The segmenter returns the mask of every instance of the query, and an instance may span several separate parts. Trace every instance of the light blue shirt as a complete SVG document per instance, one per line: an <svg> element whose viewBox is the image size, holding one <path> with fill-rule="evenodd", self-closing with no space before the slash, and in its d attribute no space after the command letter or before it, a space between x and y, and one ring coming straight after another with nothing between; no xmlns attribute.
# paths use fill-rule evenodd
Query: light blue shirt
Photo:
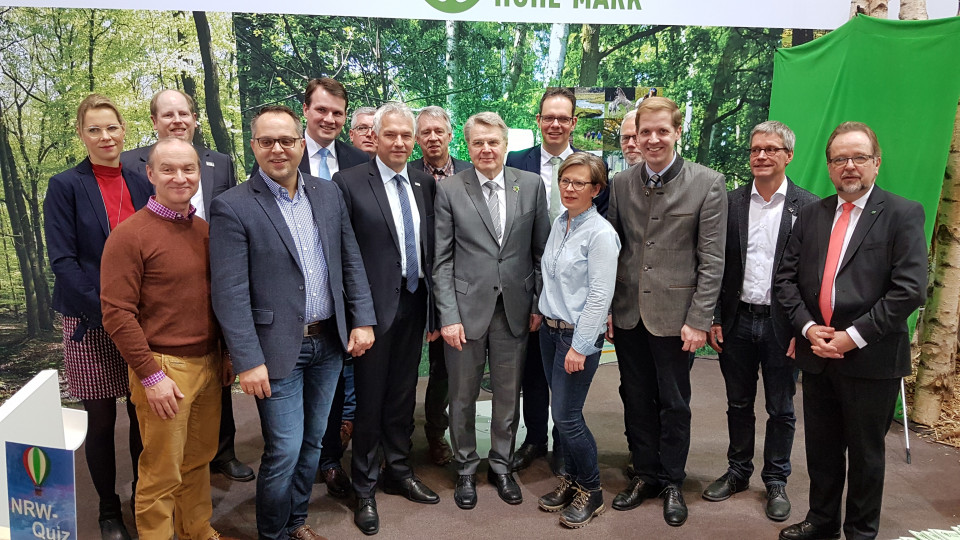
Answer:
<svg viewBox="0 0 960 540"><path fill-rule="evenodd" d="M621 244L617 233L607 220L598 213L594 205L575 218L567 231L568 211L564 211L554 222L541 261L543 287L539 300L539 310L546 317L564 321L574 325L572 348L581 354L589 355L602 350L596 344L599 336L606 331L606 322L614 291L618 259Z"/></svg>
<svg viewBox="0 0 960 540"><path fill-rule="evenodd" d="M329 276L317 224L315 222L310 201L305 194L302 176L298 171L297 188L292 198L287 190L269 177L261 169L259 173L274 196L295 244L305 283L305 322L310 323L333 317L334 307L329 281Z"/></svg>

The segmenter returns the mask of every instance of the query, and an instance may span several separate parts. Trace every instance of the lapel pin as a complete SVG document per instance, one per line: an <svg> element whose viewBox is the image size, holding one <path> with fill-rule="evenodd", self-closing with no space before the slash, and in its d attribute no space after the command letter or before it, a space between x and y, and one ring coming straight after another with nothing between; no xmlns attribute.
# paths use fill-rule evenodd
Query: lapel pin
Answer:
<svg viewBox="0 0 960 540"><path fill-rule="evenodd" d="M877 211L876 210L872 210L870 213L872 214L870 215L873 215L877 213Z"/></svg>
<svg viewBox="0 0 960 540"><path fill-rule="evenodd" d="M788 212L792 214L793 213L795 212L796 208L792 206L788 207Z"/></svg>
<svg viewBox="0 0 960 540"><path fill-rule="evenodd" d="M516 185L514 185L513 188L514 192L519 193L520 187Z"/></svg>
<svg viewBox="0 0 960 540"><path fill-rule="evenodd" d="M215 167L215 165L214 163L210 161L205 161L206 165L211 167Z"/></svg>
<svg viewBox="0 0 960 540"><path fill-rule="evenodd" d="M421 184L419 182L415 182L414 185L418 187L420 187Z"/></svg>

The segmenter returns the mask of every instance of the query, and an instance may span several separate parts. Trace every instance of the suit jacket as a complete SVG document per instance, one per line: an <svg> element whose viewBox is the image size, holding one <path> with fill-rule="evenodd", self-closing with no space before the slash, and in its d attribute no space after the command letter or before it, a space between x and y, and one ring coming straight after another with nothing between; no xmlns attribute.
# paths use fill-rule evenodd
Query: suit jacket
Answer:
<svg viewBox="0 0 960 540"><path fill-rule="evenodd" d="M473 164L468 161L460 160L451 156L451 161L452 159L455 174L467 169L473 168ZM427 166L426 167L422 158L409 162L409 165L411 165L418 170L426 173L432 176L432 170L429 170Z"/></svg>
<svg viewBox="0 0 960 540"><path fill-rule="evenodd" d="M866 347L845 352L843 359L836 360L840 374L862 378L881 379L897 378L910 374L909 339L907 317L925 301L927 281L927 244L923 230L924 214L921 205L874 186L837 270L835 281L834 309L831 326L839 330L854 326L867 343ZM825 323L819 308L819 295L838 196L833 195L801 209L793 234L786 246L775 284L776 297L792 323L797 338L796 365L806 371L820 374L830 360L814 355L808 341L801 333L806 322Z"/></svg>
<svg viewBox="0 0 960 540"><path fill-rule="evenodd" d="M209 219L212 200L233 186L237 185L236 171L232 158L225 154L200 146L194 145L200 159L201 171L201 189L203 193L204 209L204 215ZM126 151L121 154L121 161L125 168L134 169L146 178L146 164L154 145L143 147Z"/></svg>
<svg viewBox="0 0 960 540"><path fill-rule="evenodd" d="M210 226L211 277L213 306L232 356L235 371L240 373L266 363L271 379L287 377L298 359L305 323L305 284L304 271L292 236L274 197L260 175L256 175L212 201ZM327 265L337 327L342 346L346 348L350 328L376 324L372 299L364 268L345 203L337 185L303 174L304 191L310 203L321 240L323 255Z"/></svg>
<svg viewBox="0 0 960 540"><path fill-rule="evenodd" d="M749 215L752 189L754 184L751 182L727 193L728 203L728 212L724 269L718 305L715 313L714 324L722 324L723 336L732 336L736 320L738 307L742 293L748 245ZM773 280L800 209L807 204L818 201L819 197L799 187L787 177L787 187L775 249L771 275L771 289L773 285ZM776 292L771 290L771 314L775 338L782 347L786 348L793 333L789 320L776 301Z"/></svg>
<svg viewBox="0 0 960 540"><path fill-rule="evenodd" d="M615 327L633 329L642 318L645 327L655 336L679 336L683 325L706 331L710 328L723 274L723 260L726 236L727 200L724 176L716 171L678 157L665 176L671 178L660 188L645 188L646 168L641 163L617 174L613 181L607 218L619 234L622 246L618 262L616 286L611 310Z"/></svg>
<svg viewBox="0 0 960 540"><path fill-rule="evenodd" d="M100 266L104 244L110 232L110 228L103 201L89 158L85 159L76 166L50 178L44 201L44 227L49 261L55 277L53 308L63 315L80 318L84 328L74 337L79 341L87 328L95 328L101 326L100 281ZM136 210L143 208L154 191L151 183L135 169L123 167L123 176Z"/></svg>
<svg viewBox="0 0 960 540"><path fill-rule="evenodd" d="M529 315L537 312L537 297L541 288L540 261L550 229L545 190L541 180L538 176L505 166L504 173L505 221L502 246L497 243L494 226L475 169L466 170L438 183L436 204L436 249L434 265L434 295L441 326L463 323L467 339L479 339L487 331L495 309L498 294L502 294L505 311L512 334L519 337L529 329Z"/></svg>
<svg viewBox="0 0 960 540"><path fill-rule="evenodd" d="M403 274L401 254L403 249L399 242L397 229L387 195L386 189L375 160L334 174L332 181L340 187L355 233L371 290L379 333L386 332L395 319L399 301L401 281ZM434 237L434 200L436 192L436 183L432 176L408 166L407 171L415 199L410 203L416 206L420 217L419 230L420 236L421 270L424 274L428 293L428 305L433 306L432 290L433 282L432 276L435 242ZM436 326L433 308L428 310L428 329L432 331Z"/></svg>
<svg viewBox="0 0 960 540"><path fill-rule="evenodd" d="M510 152L507 157L506 166L517 168L521 170L531 172L539 176L541 171L541 145L537 145L527 149ZM593 201L601 215L605 216L608 210L609 200L609 187L600 191ZM572 152L581 152L581 150L571 146ZM606 175L606 165L604 165L604 170Z"/></svg>

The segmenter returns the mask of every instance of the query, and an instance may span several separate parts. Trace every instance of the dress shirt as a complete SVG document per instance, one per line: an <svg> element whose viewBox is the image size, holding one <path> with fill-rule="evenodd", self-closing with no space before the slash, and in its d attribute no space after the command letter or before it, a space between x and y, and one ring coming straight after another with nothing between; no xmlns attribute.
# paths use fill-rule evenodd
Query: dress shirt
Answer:
<svg viewBox="0 0 960 540"><path fill-rule="evenodd" d="M506 202L504 173L502 167L498 174L493 178L488 178L478 171L476 172L481 188L482 193L485 201L489 201L488 191L484 186L488 181L492 181L499 186L498 197L498 202L500 222L500 230L503 236L501 241L505 240L506 231L505 230Z"/></svg>
<svg viewBox="0 0 960 540"><path fill-rule="evenodd" d="M157 215L164 218L178 221L190 219L198 213L198 208L191 204L186 216L165 206L156 200L156 195L151 195L147 204L148 209L155 213Z"/></svg>
<svg viewBox="0 0 960 540"><path fill-rule="evenodd" d="M422 158L423 165L423 169L434 177L434 179L438 181L444 178L451 177L454 173L454 166L452 158L449 155L446 163L441 169L437 169L427 161L426 157ZM443 174L437 174L437 171L441 171Z"/></svg>
<svg viewBox="0 0 960 540"><path fill-rule="evenodd" d="M749 209L747 247L741 296L743 302L754 304L771 305L771 287L776 248L787 189L787 183L785 177L768 203L759 193L754 182L752 187Z"/></svg>
<svg viewBox="0 0 960 540"><path fill-rule="evenodd" d="M839 258L840 264L842 264L848 245L865 206L873 189L872 185L866 193L859 198L853 201L854 207L851 211L850 218L845 234ZM864 347L868 344L862 337L854 326L852 325L845 330L859 349ZM842 206L846 201L838 196L836 209L831 228L831 232L842 212ZM803 326L802 333L805 337L809 328L816 323L813 321L809 321ZM835 307L835 298L836 292L835 281L831 291L831 307Z"/></svg>
<svg viewBox="0 0 960 540"><path fill-rule="evenodd" d="M259 173L274 197L296 246L300 266L305 282L305 322L310 323L330 318L334 313L334 305L329 280L329 276L318 227L315 222L311 204L305 193L302 177L298 170L297 189L292 198L287 190L274 181L261 169Z"/></svg>
<svg viewBox="0 0 960 540"><path fill-rule="evenodd" d="M540 176L546 188L546 198L548 209L550 211L551 194L553 189L557 188L553 182L553 167L550 163L550 159L554 156L548 152L541 146ZM556 156L564 160L574 153L569 143L565 150Z"/></svg>
<svg viewBox="0 0 960 540"><path fill-rule="evenodd" d="M648 162L643 163L646 169L648 179L652 174L657 174L662 177L673 166L676 161L678 154L674 151L673 157L668 165L659 171L655 171L651 169ZM672 178L661 178L661 180L664 184Z"/></svg>
<svg viewBox="0 0 960 540"><path fill-rule="evenodd" d="M378 155L375 159L384 185L398 237L401 259L401 269L407 269L406 251L402 248L405 244L405 234L397 186L396 182L392 179L398 174L405 179L403 183L410 206L413 222L415 238L415 244L417 248L417 260L420 278L424 277L420 245L420 214L410 181L406 165L401 172L394 171L384 164Z"/></svg>
<svg viewBox="0 0 960 540"><path fill-rule="evenodd" d="M321 157L318 153L322 146L311 138L308 134L304 133L306 144L307 155L309 156L311 175L318 176L319 165ZM328 168L330 172L330 179L335 173L339 171L339 167L335 147L335 141L331 141L326 147L329 152L326 160Z"/></svg>
<svg viewBox="0 0 960 540"><path fill-rule="evenodd" d="M598 213L594 205L573 219L568 229L568 211L564 211L554 223L547 241L541 260L543 284L538 306L543 315L552 319L561 320L574 325L572 348L581 354L588 355L598 352L603 347L597 347L598 337L606 331L606 323L615 287L618 259L621 243L618 235L610 223Z"/></svg>
<svg viewBox="0 0 960 540"><path fill-rule="evenodd" d="M197 191L191 199L190 204L194 207L195 215L205 220L209 220L205 213L204 209L203 184L204 180L201 174L201 179ZM213 181L209 179L205 181Z"/></svg>

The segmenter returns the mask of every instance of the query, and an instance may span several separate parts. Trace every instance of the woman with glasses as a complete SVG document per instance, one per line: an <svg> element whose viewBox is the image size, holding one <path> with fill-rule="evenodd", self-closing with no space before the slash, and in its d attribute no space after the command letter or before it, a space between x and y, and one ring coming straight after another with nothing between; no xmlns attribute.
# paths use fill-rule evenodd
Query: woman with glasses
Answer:
<svg viewBox="0 0 960 540"><path fill-rule="evenodd" d="M134 406L130 404L127 365L101 324L100 283L101 256L106 238L116 226L146 204L153 191L149 181L135 171L121 168L120 157L123 147L125 128L121 114L111 99L92 93L78 105L75 130L86 148L87 157L76 166L50 178L44 202L44 223L49 260L55 276L53 308L62 315L62 323L65 371L70 395L80 400L87 412L88 424L85 451L87 464L99 498L99 520L102 539L130 539L123 522L120 499L116 492L116 453L114 441L118 397L127 397L126 407L130 422L129 443L134 472L133 490L136 485L138 460L142 445Z"/></svg>
<svg viewBox="0 0 960 540"><path fill-rule="evenodd" d="M614 229L597 211L592 199L607 185L606 170L601 159L589 153L579 152L571 155L560 165L557 176L561 202L566 209L554 222L541 261L543 285L538 308L545 318L540 333L541 352L547 381L551 391L551 407L554 424L558 427L566 469L555 490L539 499L539 508L551 512L560 511L560 523L571 528L581 527L605 510L600 483L596 443L585 422L582 411L589 388L599 363L607 317L613 296L620 241Z"/></svg>

